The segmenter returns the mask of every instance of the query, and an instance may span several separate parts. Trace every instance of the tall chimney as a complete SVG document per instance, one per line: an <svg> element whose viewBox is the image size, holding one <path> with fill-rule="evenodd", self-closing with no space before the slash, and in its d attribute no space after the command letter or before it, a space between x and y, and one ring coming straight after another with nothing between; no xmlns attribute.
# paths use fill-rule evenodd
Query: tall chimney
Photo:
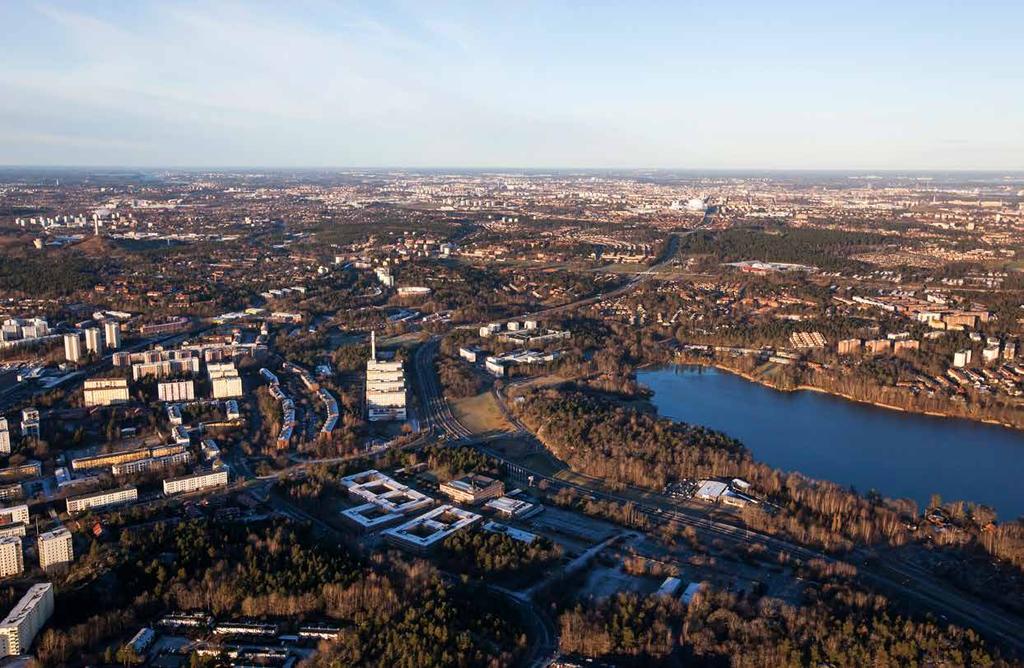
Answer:
<svg viewBox="0 0 1024 668"><path fill-rule="evenodd" d="M376 357L375 334L375 330L371 330L371 354L370 359L376 362Z"/></svg>

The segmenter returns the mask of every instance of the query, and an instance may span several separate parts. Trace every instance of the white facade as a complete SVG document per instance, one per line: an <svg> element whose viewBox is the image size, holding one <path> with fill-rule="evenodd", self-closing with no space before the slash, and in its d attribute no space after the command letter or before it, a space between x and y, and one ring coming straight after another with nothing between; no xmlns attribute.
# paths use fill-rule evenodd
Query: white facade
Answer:
<svg viewBox="0 0 1024 668"><path fill-rule="evenodd" d="M101 508L134 502L139 497L136 487L127 487L118 489L73 497L69 497L66 501L68 514L84 512L90 509Z"/></svg>
<svg viewBox="0 0 1024 668"><path fill-rule="evenodd" d="M375 333L371 333L371 355L366 365L366 404L369 421L394 420L405 420L407 400L403 364L399 361L382 362L376 359Z"/></svg>
<svg viewBox="0 0 1024 668"><path fill-rule="evenodd" d="M74 558L71 532L63 526L41 534L37 538L37 547L40 567L44 569L54 566L71 563Z"/></svg>
<svg viewBox="0 0 1024 668"><path fill-rule="evenodd" d="M158 384L158 397L159 401L191 401L195 399L194 380L180 380L174 381L162 382Z"/></svg>
<svg viewBox="0 0 1024 668"><path fill-rule="evenodd" d="M192 475L171 479L167 479L163 481L163 490L165 495L194 492L199 490L228 484L228 473L226 469L217 471Z"/></svg>
<svg viewBox="0 0 1024 668"><path fill-rule="evenodd" d="M65 357L66 361L77 363L81 358L81 342L78 332L73 333L64 334L64 341Z"/></svg>
<svg viewBox="0 0 1024 668"><path fill-rule="evenodd" d="M97 327L93 327L85 329L86 350L91 353L100 354L102 349L102 335L101 330Z"/></svg>
<svg viewBox="0 0 1024 668"><path fill-rule="evenodd" d="M38 632L53 613L54 607L53 585L49 583L41 583L32 586L22 598L0 623L0 656L14 656L26 653Z"/></svg>
<svg viewBox="0 0 1024 668"><path fill-rule="evenodd" d="M11 444L9 426L6 418L0 417L0 454L7 455L11 453Z"/></svg>
<svg viewBox="0 0 1024 668"><path fill-rule="evenodd" d="M21 537L16 536L5 536L0 539L0 578L4 578L19 574L23 572L24 568Z"/></svg>
<svg viewBox="0 0 1024 668"><path fill-rule="evenodd" d="M224 399L235 398L243 396L242 381L233 363L229 362L218 364L207 364L208 374L212 384L213 397L217 399Z"/></svg>
<svg viewBox="0 0 1024 668"><path fill-rule="evenodd" d="M84 403L86 407L101 406L108 406L113 404L127 402L129 398L128 381L123 378L108 378L104 379L89 379L84 382Z"/></svg>
<svg viewBox="0 0 1024 668"><path fill-rule="evenodd" d="M121 335L120 324L115 320L108 320L104 322L104 328L103 330L107 348L112 349L119 349L121 346Z"/></svg>

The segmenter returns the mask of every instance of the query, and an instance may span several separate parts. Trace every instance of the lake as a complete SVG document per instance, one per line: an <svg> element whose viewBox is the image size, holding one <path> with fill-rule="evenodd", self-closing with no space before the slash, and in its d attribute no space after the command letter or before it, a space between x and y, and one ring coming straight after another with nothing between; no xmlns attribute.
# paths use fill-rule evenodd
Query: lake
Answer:
<svg viewBox="0 0 1024 668"><path fill-rule="evenodd" d="M674 366L640 371L637 379L655 392L652 401L662 416L723 431L744 443L755 458L774 467L840 483L864 492L874 489L886 496L915 499L923 510L933 492L941 494L944 500L974 501L993 507L1002 519L1012 519L1024 514L1024 432L962 419L951 419L899 412L810 391L781 392L713 368L686 366Z"/></svg>

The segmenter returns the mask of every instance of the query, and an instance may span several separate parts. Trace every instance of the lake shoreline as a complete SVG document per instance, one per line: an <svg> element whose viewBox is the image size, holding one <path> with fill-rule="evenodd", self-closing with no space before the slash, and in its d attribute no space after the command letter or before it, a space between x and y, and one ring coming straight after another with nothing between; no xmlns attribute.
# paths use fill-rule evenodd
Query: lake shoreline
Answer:
<svg viewBox="0 0 1024 668"><path fill-rule="evenodd" d="M877 401L862 399L849 394L826 389L818 386L801 384L791 388L780 387L762 376L755 375L730 367L719 362L704 360L697 361L675 362L668 363L673 366L693 366L711 368L726 372L752 382L779 392L790 393L805 391L836 397L855 403L908 414L919 415L955 420L963 420L1007 428L1017 432L1024 432L1024 427L1015 424L989 418L984 418L937 411L910 409ZM654 369L661 365L645 366L640 368Z"/></svg>
<svg viewBox="0 0 1024 668"><path fill-rule="evenodd" d="M1000 517L1013 519L1024 515L1024 502L1014 490L1024 474L1024 436L1020 430L989 422L938 415L850 399L818 388L793 388L782 391L750 374L713 364L671 364L638 368L638 381L654 392L649 401L658 416L719 431L743 443L756 460L783 471L799 472L811 479L826 480L859 490L876 490L885 497L912 499L923 507L935 492L946 498L979 503L998 510Z"/></svg>

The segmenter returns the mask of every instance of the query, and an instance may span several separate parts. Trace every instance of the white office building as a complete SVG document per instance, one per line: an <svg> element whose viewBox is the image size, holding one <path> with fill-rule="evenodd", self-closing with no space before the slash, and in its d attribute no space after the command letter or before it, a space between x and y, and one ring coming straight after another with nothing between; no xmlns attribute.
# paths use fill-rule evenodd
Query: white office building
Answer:
<svg viewBox="0 0 1024 668"><path fill-rule="evenodd" d="M54 611L54 602L53 587L51 583L41 583L32 586L16 605L0 623L0 656L15 656L27 653L35 637Z"/></svg>
<svg viewBox="0 0 1024 668"><path fill-rule="evenodd" d="M407 399L404 370L401 361L378 361L376 355L375 332L371 332L371 354L366 365L366 402L368 419L372 421L395 420L405 420Z"/></svg>

